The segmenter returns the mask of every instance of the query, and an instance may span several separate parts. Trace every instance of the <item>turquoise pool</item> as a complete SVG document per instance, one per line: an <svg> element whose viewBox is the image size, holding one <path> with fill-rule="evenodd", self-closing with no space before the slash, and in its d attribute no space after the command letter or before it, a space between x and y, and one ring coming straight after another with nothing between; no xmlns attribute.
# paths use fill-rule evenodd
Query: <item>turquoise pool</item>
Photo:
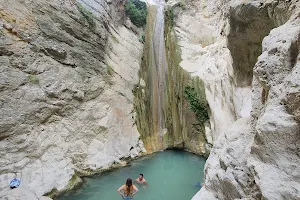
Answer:
<svg viewBox="0 0 300 200"><path fill-rule="evenodd" d="M188 200L192 198L195 193L199 190L199 186L203 178L203 170L206 159L188 152L168 150L167 151L159 152L139 159L132 162L129 166L88 178L83 186L76 190L65 194L58 199L61 200L122 200L121 196L117 193L117 189L124 183L128 177L135 179L142 173L149 184L148 187L136 184L139 189L139 191L134 198L136 200L154 200L158 199L163 200Z"/></svg>

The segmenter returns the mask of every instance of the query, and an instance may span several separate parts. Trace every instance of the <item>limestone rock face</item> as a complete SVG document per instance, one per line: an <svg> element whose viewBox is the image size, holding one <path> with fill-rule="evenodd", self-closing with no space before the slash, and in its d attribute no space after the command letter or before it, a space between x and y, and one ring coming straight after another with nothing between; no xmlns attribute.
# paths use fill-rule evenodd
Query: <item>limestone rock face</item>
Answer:
<svg viewBox="0 0 300 200"><path fill-rule="evenodd" d="M247 92L240 93L236 93L237 89L234 84L234 74L232 66L232 60L229 49L227 48L225 35L229 32L228 27L228 21L222 14L228 7L228 1L186 1L186 4L182 4L181 1L171 1L167 3L173 6L175 18L175 31L181 48L182 58L180 65L183 69L187 70L192 76L198 76L204 81L206 97L210 108L210 127L211 131L206 131L207 138L212 142L217 139L221 132L232 123L240 116L248 117L250 112L248 108L252 102L242 99L249 99ZM241 91L248 91L251 89L241 87ZM235 104L235 98L239 99L240 104Z"/></svg>
<svg viewBox="0 0 300 200"><path fill-rule="evenodd" d="M215 142L212 150L205 167L205 186L201 190L193 199L232 199L245 197L250 191L254 196L256 191L251 188L255 180L249 176L250 171L247 166L247 159L251 150L251 144L253 140L253 134L250 134L251 130L249 121L249 118L243 118L234 122Z"/></svg>
<svg viewBox="0 0 300 200"><path fill-rule="evenodd" d="M295 97L300 95L299 78L298 72L300 65L299 55L300 45L300 20L298 18L294 20L292 19L285 24L271 31L268 37L263 40L263 52L254 68L255 78L260 84L255 84L253 89L258 92L254 95L255 101L253 101L257 107L253 111L252 115L253 119L252 121L255 129L255 141L252 147L251 156L248 163L249 167L253 169L256 182L262 192L262 196L266 199L300 199L300 184L298 179L300 172L298 166L300 162L299 153L299 144L300 140L299 136L300 130L297 112L299 109L299 101Z"/></svg>
<svg viewBox="0 0 300 200"><path fill-rule="evenodd" d="M201 190L194 196L192 200L233 199L300 199L299 167L300 160L299 153L299 95L300 91L299 82L300 78L299 73L300 26L299 13L300 6L298 1L231 1L224 3L224 7L219 11L223 17L220 21L216 22L216 26L225 25L215 43L219 43L222 33L225 40L224 49L231 50L228 54L232 59L227 68L233 80L230 85L233 90L231 94L226 92L217 98L227 96L231 98L238 96L233 103L235 116L242 119L233 120L219 132L213 147L205 167L205 183ZM203 77L204 83L208 76L200 70L204 65L195 65L194 73ZM204 51L204 55L199 55L198 59L203 59L204 64L207 59L202 57L208 53ZM228 104L223 104L223 109L218 113L222 114ZM248 116L251 109L250 118L243 114L247 110ZM208 49L216 44L211 44L203 49ZM251 104L247 101L251 97ZM214 101L209 101L211 106ZM216 0L214 5L219 4ZM179 19L182 17L179 12Z"/></svg>
<svg viewBox="0 0 300 200"><path fill-rule="evenodd" d="M1 199L6 200L15 200L19 199L26 200L51 200L51 198L43 196L41 197L36 196L32 191L24 189L25 188L17 188L11 191L6 191L1 193Z"/></svg>
<svg viewBox="0 0 300 200"><path fill-rule="evenodd" d="M20 191L28 191L28 195L33 194L38 198L54 189L59 191L66 188L70 188L79 180L77 175L94 173L93 171L105 170L114 165L121 165L125 163L121 159L128 157L134 157L145 151L134 122L135 114L133 106L133 86L139 81L138 73L142 50L142 44L138 39L138 30L127 20L124 14L124 2L120 0L115 1L103 0L93 1L53 0L23 1L19 0L9 1L0 0L0 18L0 64L0 174L0 196L10 193L7 189L10 181L16 171L22 182Z"/></svg>

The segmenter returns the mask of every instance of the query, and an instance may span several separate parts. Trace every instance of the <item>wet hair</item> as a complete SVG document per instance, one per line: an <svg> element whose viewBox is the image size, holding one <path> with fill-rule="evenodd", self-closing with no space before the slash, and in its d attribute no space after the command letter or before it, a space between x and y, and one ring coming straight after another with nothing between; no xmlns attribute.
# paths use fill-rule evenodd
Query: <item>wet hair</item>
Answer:
<svg viewBox="0 0 300 200"><path fill-rule="evenodd" d="M130 178L129 177L126 181L126 186L127 194L130 194L131 192L132 183L132 179Z"/></svg>
<svg viewBox="0 0 300 200"><path fill-rule="evenodd" d="M140 176L144 177L143 173L142 175L141 173Z"/></svg>

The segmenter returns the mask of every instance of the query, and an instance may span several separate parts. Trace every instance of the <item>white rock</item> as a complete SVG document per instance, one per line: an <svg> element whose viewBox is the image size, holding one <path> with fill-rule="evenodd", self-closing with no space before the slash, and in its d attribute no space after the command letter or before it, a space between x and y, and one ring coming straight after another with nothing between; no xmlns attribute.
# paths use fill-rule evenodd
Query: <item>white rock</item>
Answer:
<svg viewBox="0 0 300 200"><path fill-rule="evenodd" d="M87 174L95 170L107 169L115 163L121 163L120 158L129 157L136 157L145 151L134 121L135 114L133 106L134 98L132 92L133 86L139 82L138 71L142 53L142 46L136 34L121 23L124 13L120 11L120 0L108 3L104 0L97 0L79 1L85 8L94 13L90 16L96 25L92 27L91 22L84 18L76 6L65 1L55 0L50 2L42 1L26 2L18 0L6 2L4 12L16 19L5 23L9 23L19 31L21 37L23 33L29 34L35 40L29 44L16 36L6 32L2 40L13 45L5 46L7 55L11 51L14 55L1 57L0 82L0 132L1 136L0 147L0 183L1 199L5 198L11 194L10 199L28 199L33 200L41 198L48 199L41 196L55 188L60 191L72 186L69 182L76 171ZM20 174L22 188L14 190L8 190L9 184L15 170ZM53 18L48 15L38 15L38 11L53 13ZM57 11L65 14L56 15ZM108 72L110 66L113 71Z"/></svg>
<svg viewBox="0 0 300 200"><path fill-rule="evenodd" d="M230 86L231 83L222 85L221 89L226 93L216 96L215 90L208 91L207 96L210 106L216 104L215 98L222 99L227 96L234 99L234 113L237 118L248 116L251 109L250 120L240 119L231 124L228 129L221 129L219 136L215 142L205 167L205 184L199 192L194 196L192 200L209 199L242 199L246 200L263 199L289 199L293 200L300 199L299 168L300 161L299 152L299 97L300 91L299 82L300 78L299 51L300 26L299 15L299 2L295 1L284 2L280 1L273 5L270 1L258 1L254 2L237 0L229 3L224 1L225 6L222 10L227 16L234 15L235 19L249 23L250 29L258 25L257 30L252 38L248 38L246 29L239 33L239 29L232 30L236 37L240 36L245 41L249 41L249 49L251 42L256 41L259 34L267 25L264 19L264 26L259 26L260 22L267 15L262 15L256 12L265 10L268 14L266 20L279 27L272 30L262 43L262 53L255 64L253 80L251 87ZM244 57L245 46L236 46L232 54L240 51L240 55L232 55L235 61L234 56ZM198 70L193 66L194 73L198 73L201 78L207 78L203 70ZM232 64L228 65L228 74L236 74L232 69ZM231 11L225 10L227 5L231 5ZM230 94L225 88L233 88ZM215 112L218 107L212 107L212 112ZM251 25L254 19L258 21ZM221 20L220 24L227 24ZM229 110L223 109L226 114ZM219 37L215 43L219 43ZM240 38L230 38L238 40ZM245 62L245 66L250 64ZM211 58L207 58L211 62ZM233 70L241 70L236 68Z"/></svg>
<svg viewBox="0 0 300 200"><path fill-rule="evenodd" d="M182 61L180 64L181 67L191 73L192 76L198 76L204 81L206 97L211 111L210 119L211 131L210 135L211 135L213 141L217 139L223 130L231 124L237 119L237 116L241 117L240 113L242 113L243 118L251 113L245 104L249 104L246 99L249 96L241 95L237 95L236 89L232 80L233 75L232 62L230 52L226 46L226 38L219 35L219 28L226 25L226 21L220 20L221 14L221 10L213 14L214 10L219 1L213 1L216 5L210 6L210 2L205 3L200 1L197 1L191 6L179 13L175 21L175 28L182 54ZM242 105L235 105L235 96L239 97L239 99L246 102ZM235 110L235 107L239 107L239 110Z"/></svg>

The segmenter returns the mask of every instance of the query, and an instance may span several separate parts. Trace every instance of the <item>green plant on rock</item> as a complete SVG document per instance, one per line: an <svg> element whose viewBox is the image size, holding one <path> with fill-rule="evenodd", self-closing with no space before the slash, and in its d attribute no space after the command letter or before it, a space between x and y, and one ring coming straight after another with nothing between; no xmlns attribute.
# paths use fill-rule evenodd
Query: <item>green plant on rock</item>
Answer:
<svg viewBox="0 0 300 200"><path fill-rule="evenodd" d="M128 0L125 5L125 11L126 15L130 18L131 22L138 27L143 27L146 25L147 19L147 7L146 3L138 0Z"/></svg>
<svg viewBox="0 0 300 200"><path fill-rule="evenodd" d="M85 20L86 20L91 28L95 28L96 26L95 17L91 11L90 11L82 5L79 3L76 4L76 5L79 11L82 15Z"/></svg>
<svg viewBox="0 0 300 200"><path fill-rule="evenodd" d="M184 9L186 9L186 1L185 0L181 0L179 3L179 6Z"/></svg>
<svg viewBox="0 0 300 200"><path fill-rule="evenodd" d="M139 41L144 44L145 42L145 35L144 34L139 37Z"/></svg>
<svg viewBox="0 0 300 200"><path fill-rule="evenodd" d="M113 75L115 72L112 67L108 64L107 67L107 72L109 75Z"/></svg>
<svg viewBox="0 0 300 200"><path fill-rule="evenodd" d="M111 36L114 41L118 43L119 43L119 41L116 36L112 34Z"/></svg>
<svg viewBox="0 0 300 200"><path fill-rule="evenodd" d="M171 25L172 28L174 25L174 12L173 8L168 8L166 12L167 19L168 19Z"/></svg>
<svg viewBox="0 0 300 200"><path fill-rule="evenodd" d="M38 79L37 75L34 75L30 74L27 78L28 82L33 84L37 84L38 86L39 82L39 77Z"/></svg>
<svg viewBox="0 0 300 200"><path fill-rule="evenodd" d="M209 119L209 117L207 109L207 104L205 98L205 94L199 94L194 86L187 86L184 88L184 92L189 102L189 106L191 110L195 113L199 121L203 123Z"/></svg>

